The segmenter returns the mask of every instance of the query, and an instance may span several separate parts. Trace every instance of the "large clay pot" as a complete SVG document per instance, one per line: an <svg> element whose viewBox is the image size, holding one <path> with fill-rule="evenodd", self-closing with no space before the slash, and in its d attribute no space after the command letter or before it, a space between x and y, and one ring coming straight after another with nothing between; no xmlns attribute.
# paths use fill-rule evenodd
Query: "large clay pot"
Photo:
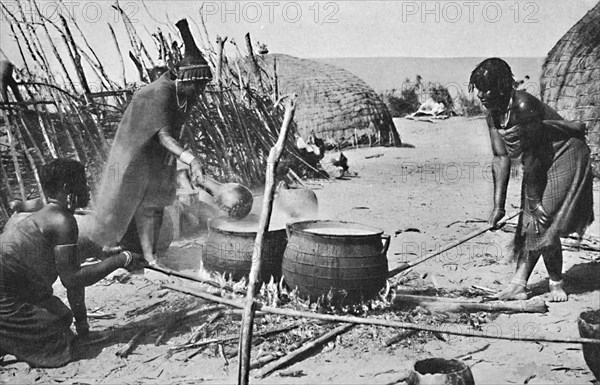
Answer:
<svg viewBox="0 0 600 385"><path fill-rule="evenodd" d="M450 360L439 358L431 358L416 362L414 366L414 370L410 375L407 381L407 385L474 385L475 383L470 368L461 361L452 359Z"/></svg>
<svg viewBox="0 0 600 385"><path fill-rule="evenodd" d="M305 297L309 296L313 301L323 295L341 295L344 303L351 303L374 297L385 284L388 272L388 265L386 255L390 240L389 236L383 235L383 231L372 227L350 222L315 220L317 221L305 221L287 224L288 242L282 264L282 273L289 288L298 288L299 295Z"/></svg>
<svg viewBox="0 0 600 385"><path fill-rule="evenodd" d="M588 338L600 339L600 310L590 311L581 313L578 322L579 333L581 337ZM597 380L600 380L600 345L582 344L582 348L585 361Z"/></svg>
<svg viewBox="0 0 600 385"><path fill-rule="evenodd" d="M208 221L209 235L202 256L203 266L206 270L230 274L235 281L249 274L252 262L252 258L258 227L258 216L251 214L239 222L228 217L220 217ZM259 274L260 281L268 281L272 275L277 281L281 276L281 266L283 255L287 242L285 228L274 225L265 235L263 242L261 270Z"/></svg>

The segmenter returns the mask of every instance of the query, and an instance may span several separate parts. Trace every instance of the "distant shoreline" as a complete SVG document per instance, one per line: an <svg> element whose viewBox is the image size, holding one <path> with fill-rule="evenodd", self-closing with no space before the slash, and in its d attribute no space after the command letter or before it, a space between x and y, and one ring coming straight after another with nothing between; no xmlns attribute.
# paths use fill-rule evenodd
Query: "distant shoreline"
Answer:
<svg viewBox="0 0 600 385"><path fill-rule="evenodd" d="M457 91L467 92L468 79L473 68L487 57L340 57L335 58L312 58L311 60L336 66L347 70L359 77L379 93L393 89L401 90L414 84L416 75L420 75L425 83L439 83ZM544 57L503 57L511 65L516 80L524 79L528 75L526 90L539 97L539 80ZM409 82L405 83L407 77Z"/></svg>

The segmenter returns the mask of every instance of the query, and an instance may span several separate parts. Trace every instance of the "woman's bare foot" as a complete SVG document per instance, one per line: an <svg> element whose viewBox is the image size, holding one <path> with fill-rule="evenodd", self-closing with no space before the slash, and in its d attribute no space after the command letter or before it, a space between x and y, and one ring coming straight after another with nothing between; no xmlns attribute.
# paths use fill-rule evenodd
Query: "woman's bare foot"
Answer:
<svg viewBox="0 0 600 385"><path fill-rule="evenodd" d="M497 300L528 300L528 295L526 291L526 285L519 283L510 283L506 288L496 295Z"/></svg>
<svg viewBox="0 0 600 385"><path fill-rule="evenodd" d="M563 280L557 281L549 280L550 302L564 302L568 300L568 296L567 294L564 290L563 285L564 281Z"/></svg>
<svg viewBox="0 0 600 385"><path fill-rule="evenodd" d="M515 277L507 287L495 296L499 300L524 300L528 299L528 295L526 291L527 283L525 280Z"/></svg>

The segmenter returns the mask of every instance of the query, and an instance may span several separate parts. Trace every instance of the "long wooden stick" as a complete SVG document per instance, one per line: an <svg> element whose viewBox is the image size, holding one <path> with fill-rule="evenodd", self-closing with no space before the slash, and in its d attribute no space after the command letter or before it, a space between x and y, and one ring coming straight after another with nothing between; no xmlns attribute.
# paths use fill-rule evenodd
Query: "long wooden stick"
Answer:
<svg viewBox="0 0 600 385"><path fill-rule="evenodd" d="M396 294L395 300L420 304L434 303L438 303L445 307L445 310L460 310L496 312L527 313L546 313L548 308L544 301L539 300L511 301L495 301L492 303L483 303L452 298L425 296L416 295Z"/></svg>
<svg viewBox="0 0 600 385"><path fill-rule="evenodd" d="M430 253L420 260L412 263L403 263L398 267L391 270L388 274L388 279L393 277L398 274L406 270L429 260L445 252L466 242L471 239L476 237L490 230L495 228L492 226L486 226L470 233L464 237L449 244L444 247L436 252ZM521 210L514 212L498 223L497 228L501 227L507 223L510 220L519 215Z"/></svg>
<svg viewBox="0 0 600 385"><path fill-rule="evenodd" d="M188 274L182 273L176 271L171 269L148 265L143 267L146 269L153 270L164 274L169 276L173 276L189 280L200 283L207 284L216 288L223 289L233 292L242 294L246 292L243 290L236 290L229 286L224 286L215 281L204 279L199 278Z"/></svg>
<svg viewBox="0 0 600 385"><path fill-rule="evenodd" d="M478 331L460 330L468 326L451 323L447 323L437 326L419 325L419 324L388 320L364 318L353 316L345 316L314 313L289 309L285 309L259 305L257 308L266 313L284 315L284 316L308 318L334 322L342 322L351 323L417 330L470 337L531 342L572 343L587 343L600 345L600 339L584 338L558 338L542 336L536 337L514 337L497 334L492 334ZM245 305L239 301L230 300L218 297L199 291L194 291L169 285L164 285L164 287L180 292L231 306L241 308Z"/></svg>
<svg viewBox="0 0 600 385"><path fill-rule="evenodd" d="M292 98L288 98L286 102L284 118L277 142L275 144L271 150L267 162L267 171L262 209L256 238L252 256L252 263L250 273L241 331L239 349L239 361L238 384L243 385L247 385L249 381L251 346L253 322L255 307L255 302L254 297L261 265L261 256L264 237L269 228L275 191L275 171L282 153L284 149L284 145L290 125L292 121L295 109L295 103Z"/></svg>
<svg viewBox="0 0 600 385"><path fill-rule="evenodd" d="M266 355L264 355L259 357L251 361L250 365L251 369L256 369L261 367L286 355L285 353L277 351ZM292 351L301 348L304 343L308 342L311 338L305 338L301 340L288 346L288 349Z"/></svg>
<svg viewBox="0 0 600 385"><path fill-rule="evenodd" d="M217 319L223 315L225 313L222 311L217 311L209 316L204 323L199 326L193 333L188 340L188 344L192 344L196 342L200 337L202 333L203 330L205 329L212 323Z"/></svg>
<svg viewBox="0 0 600 385"><path fill-rule="evenodd" d="M385 340L383 344L387 347L396 343L405 338L409 337L414 334L418 332L417 330L404 330L399 333Z"/></svg>
<svg viewBox="0 0 600 385"><path fill-rule="evenodd" d="M343 324L298 349L293 351L287 355L272 363L267 365L254 375L255 378L261 379L269 375L276 370L290 363L303 354L321 345L340 334L344 333L354 327L354 324Z"/></svg>

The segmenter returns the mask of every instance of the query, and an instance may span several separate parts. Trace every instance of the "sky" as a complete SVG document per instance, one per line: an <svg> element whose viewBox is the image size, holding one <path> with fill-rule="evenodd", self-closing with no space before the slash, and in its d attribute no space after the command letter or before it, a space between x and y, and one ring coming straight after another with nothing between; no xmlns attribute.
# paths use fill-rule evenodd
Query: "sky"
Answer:
<svg viewBox="0 0 600 385"><path fill-rule="evenodd" d="M243 36L249 31L254 42L266 43L271 53L284 53L305 58L352 57L544 57L563 34L596 4L598 0L583 0L431 1L228 1L120 0L119 3L131 19L135 28L145 38L159 26L168 31L167 21L174 23L181 18L200 20L202 10L208 31L213 40L218 35L233 38L243 46ZM111 7L113 0L106 1L38 0L42 13L51 20L58 21L57 13L73 15L86 36L100 57L114 58L116 51L107 25L113 25L119 38L122 51L129 48L121 18ZM7 18L2 15L0 43L3 52L18 65L20 61L14 40L8 27ZM1 0L6 9L16 10L19 3L28 12L32 12L27 1ZM225 50L231 54L236 49L228 43ZM192 22L192 32L198 32Z"/></svg>

